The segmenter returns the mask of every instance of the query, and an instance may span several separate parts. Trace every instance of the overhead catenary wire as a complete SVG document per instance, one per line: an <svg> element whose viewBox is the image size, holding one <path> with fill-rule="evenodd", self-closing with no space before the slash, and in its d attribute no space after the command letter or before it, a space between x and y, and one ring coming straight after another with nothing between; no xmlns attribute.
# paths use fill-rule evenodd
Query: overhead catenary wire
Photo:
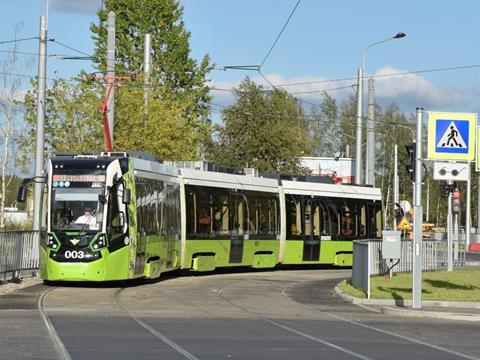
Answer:
<svg viewBox="0 0 480 360"><path fill-rule="evenodd" d="M37 35L36 37L32 37L17 39L10 40L0 41L0 45L5 44L21 42L26 41L37 39L38 41L39 37Z"/></svg>
<svg viewBox="0 0 480 360"><path fill-rule="evenodd" d="M280 38L283 33L283 32L291 19L297 8L301 0L298 0L296 4L290 14L288 18L284 24L281 30L277 36L273 44L258 67L259 69L260 70L268 58L270 54Z"/></svg>

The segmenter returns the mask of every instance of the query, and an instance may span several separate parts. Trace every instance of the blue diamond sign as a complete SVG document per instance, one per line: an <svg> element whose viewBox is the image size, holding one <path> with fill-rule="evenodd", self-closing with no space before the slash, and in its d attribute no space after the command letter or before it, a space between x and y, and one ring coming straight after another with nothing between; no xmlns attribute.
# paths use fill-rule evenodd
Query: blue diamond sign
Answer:
<svg viewBox="0 0 480 360"><path fill-rule="evenodd" d="M464 113L428 112L428 158L434 160L454 160L467 161L474 160L475 156L475 142L477 114L473 113Z"/></svg>

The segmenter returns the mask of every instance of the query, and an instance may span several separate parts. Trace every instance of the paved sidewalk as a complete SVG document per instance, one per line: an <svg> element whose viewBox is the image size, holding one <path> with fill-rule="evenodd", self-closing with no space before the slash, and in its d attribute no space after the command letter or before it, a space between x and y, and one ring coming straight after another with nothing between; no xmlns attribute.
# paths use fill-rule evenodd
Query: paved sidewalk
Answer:
<svg viewBox="0 0 480 360"><path fill-rule="evenodd" d="M371 308L372 311L379 312L386 314L402 316L430 318L450 320L471 321L480 322L480 302L438 301L422 301L422 309L412 309L412 300L382 300L357 298L343 293L338 286L335 289L335 294L347 302L364 307Z"/></svg>

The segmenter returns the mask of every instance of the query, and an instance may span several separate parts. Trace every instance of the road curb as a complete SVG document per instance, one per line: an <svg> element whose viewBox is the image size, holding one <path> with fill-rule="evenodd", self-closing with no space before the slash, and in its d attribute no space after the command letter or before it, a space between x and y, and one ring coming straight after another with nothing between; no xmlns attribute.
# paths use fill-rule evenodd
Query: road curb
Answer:
<svg viewBox="0 0 480 360"><path fill-rule="evenodd" d="M381 306L381 312L384 314L388 314L401 316L420 317L442 319L452 320L473 321L480 322L480 311L478 314L470 313L461 313L445 311L434 311L411 309L405 308L408 306L412 307L412 300L406 300L368 299L357 298L344 293L341 290L338 286L335 286L334 291L336 295L346 302L347 302L357 305L370 305ZM476 302L441 301L440 301L422 301L422 305L425 307L446 308L467 309L480 310L480 303Z"/></svg>
<svg viewBox="0 0 480 360"><path fill-rule="evenodd" d="M384 314L413 317L452 320L480 322L480 315L476 314L466 313L446 312L430 311L421 310L409 309L394 307L382 307L380 311Z"/></svg>

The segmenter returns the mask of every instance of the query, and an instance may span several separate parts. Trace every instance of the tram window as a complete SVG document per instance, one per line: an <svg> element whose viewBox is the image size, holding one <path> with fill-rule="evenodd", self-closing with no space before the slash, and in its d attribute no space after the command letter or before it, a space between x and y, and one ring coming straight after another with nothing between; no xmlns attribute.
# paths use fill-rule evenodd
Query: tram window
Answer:
<svg viewBox="0 0 480 360"><path fill-rule="evenodd" d="M371 202L373 203L368 204L369 229L369 237L372 238L377 238L381 237L382 215L381 207L380 203L376 202Z"/></svg>
<svg viewBox="0 0 480 360"><path fill-rule="evenodd" d="M362 203L358 205L359 209L358 213L359 215L359 231L358 235L361 237L365 237L366 235L366 229L367 225L366 216L366 207L365 203Z"/></svg>
<svg viewBox="0 0 480 360"><path fill-rule="evenodd" d="M230 197L230 205L231 217L230 215L232 229L231 227L232 234L243 235L246 229L246 220L249 217L246 214L248 210L247 206L246 201L243 194L239 193L232 193Z"/></svg>
<svg viewBox="0 0 480 360"><path fill-rule="evenodd" d="M352 237L356 235L356 217L355 206L351 204L347 204L345 200L341 206L341 218L342 222L341 231L341 235L345 237Z"/></svg>
<svg viewBox="0 0 480 360"><path fill-rule="evenodd" d="M326 198L326 203L328 207L328 213L329 211L331 230L330 235L332 236L336 236L340 235L340 226L339 228L340 220L340 213L334 199L330 198Z"/></svg>
<svg viewBox="0 0 480 360"><path fill-rule="evenodd" d="M312 213L311 210L311 202L309 201L304 201L302 205L302 209L304 224L304 235L306 236L310 236L311 232L312 221L311 217Z"/></svg>
<svg viewBox="0 0 480 360"><path fill-rule="evenodd" d="M321 227L320 212L320 208L317 201L312 204L314 210L313 212L314 218L313 223L314 235L318 237L320 235L321 231Z"/></svg>
<svg viewBox="0 0 480 360"><path fill-rule="evenodd" d="M287 215L286 219L287 223L287 237L292 239L296 239L303 238L302 231L302 223L301 206L300 199L296 198L295 196L291 196L287 195L286 200L286 211Z"/></svg>
<svg viewBox="0 0 480 360"><path fill-rule="evenodd" d="M215 190L213 200L213 219L212 217L213 225L213 234L224 235L229 234L229 216L228 197L227 195Z"/></svg>
<svg viewBox="0 0 480 360"><path fill-rule="evenodd" d="M119 189L118 185L115 185L110 188L110 192L108 198L108 204L107 227L107 233L113 237L118 234L121 234L123 229L119 226L120 222L121 213L119 209L119 196L118 198Z"/></svg>
<svg viewBox="0 0 480 360"><path fill-rule="evenodd" d="M331 235L331 227L329 214L327 205L324 199L321 199L317 202L319 203L320 213L320 234L323 235Z"/></svg>

